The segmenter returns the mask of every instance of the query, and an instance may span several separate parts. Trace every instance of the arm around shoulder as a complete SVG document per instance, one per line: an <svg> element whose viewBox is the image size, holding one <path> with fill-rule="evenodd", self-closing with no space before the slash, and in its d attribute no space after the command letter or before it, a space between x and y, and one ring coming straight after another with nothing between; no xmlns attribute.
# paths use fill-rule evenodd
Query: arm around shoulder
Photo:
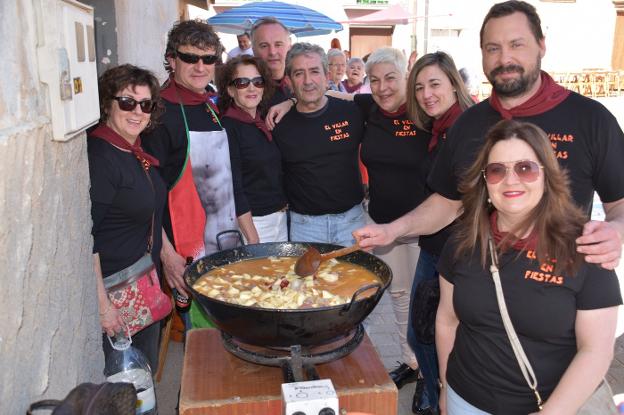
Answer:
<svg viewBox="0 0 624 415"><path fill-rule="evenodd" d="M589 263L594 263L599 264L606 269L615 269L620 262L622 250L622 243L624 240L624 198L617 201L603 204L606 216L605 221L591 221L585 224L582 236L576 239L577 251L586 255L585 260Z"/></svg>

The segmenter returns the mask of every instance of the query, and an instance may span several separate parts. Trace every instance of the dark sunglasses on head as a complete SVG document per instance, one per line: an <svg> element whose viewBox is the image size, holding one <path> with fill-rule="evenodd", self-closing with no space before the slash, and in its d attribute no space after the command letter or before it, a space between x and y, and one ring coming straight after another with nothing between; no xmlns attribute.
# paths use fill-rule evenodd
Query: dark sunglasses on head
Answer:
<svg viewBox="0 0 624 415"><path fill-rule="evenodd" d="M255 77L251 79L245 77L233 79L229 84L234 86L238 89L244 89L248 87L252 83L255 87L260 88L264 88L265 82L263 78L259 76L260 77Z"/></svg>
<svg viewBox="0 0 624 415"><path fill-rule="evenodd" d="M176 55L179 59L188 64L195 64L201 59L204 65L211 65L217 63L217 56L212 54L206 55L201 55L179 52L181 51L176 50Z"/></svg>
<svg viewBox="0 0 624 415"><path fill-rule="evenodd" d="M536 181L539 176L540 170L544 167L533 161L529 160L521 160L510 163L501 163L497 162L488 164L482 171L483 176L488 184L496 184L502 181L507 175L511 168L520 181L527 183ZM514 164L511 166L507 166L510 164Z"/></svg>
<svg viewBox="0 0 624 415"><path fill-rule="evenodd" d="M122 97L113 97L118 103L119 108L123 111L132 111L139 105L143 113L148 114L154 111L157 103L155 100L149 99L141 101L138 101L130 97L120 96Z"/></svg>

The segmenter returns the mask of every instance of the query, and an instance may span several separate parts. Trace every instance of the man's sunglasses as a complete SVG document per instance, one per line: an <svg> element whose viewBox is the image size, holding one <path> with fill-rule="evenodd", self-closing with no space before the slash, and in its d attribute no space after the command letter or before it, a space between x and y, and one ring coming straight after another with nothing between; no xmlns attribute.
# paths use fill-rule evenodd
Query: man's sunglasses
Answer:
<svg viewBox="0 0 624 415"><path fill-rule="evenodd" d="M247 88L251 83L257 88L264 88L265 82L263 78L259 76L260 77L255 77L251 79L244 77L233 79L229 84L234 86L238 89L243 89Z"/></svg>
<svg viewBox="0 0 624 415"><path fill-rule="evenodd" d="M148 114L152 113L156 107L157 103L156 101L151 99L140 101L138 101L130 97L120 96L122 97L113 97L118 103L119 108L123 111L132 111L139 105L143 113Z"/></svg>
<svg viewBox="0 0 624 415"><path fill-rule="evenodd" d="M211 65L216 63L218 59L216 55L211 54L207 55L201 55L185 53L176 50L176 55L179 59L188 64L195 64L201 59L204 65Z"/></svg>
<svg viewBox="0 0 624 415"><path fill-rule="evenodd" d="M506 163L499 163L497 162L488 164L482 171L483 176L488 184L499 184L507 175L511 168L520 181L527 183L536 181L539 178L540 170L544 167L533 161L529 160L521 160L516 162Z"/></svg>

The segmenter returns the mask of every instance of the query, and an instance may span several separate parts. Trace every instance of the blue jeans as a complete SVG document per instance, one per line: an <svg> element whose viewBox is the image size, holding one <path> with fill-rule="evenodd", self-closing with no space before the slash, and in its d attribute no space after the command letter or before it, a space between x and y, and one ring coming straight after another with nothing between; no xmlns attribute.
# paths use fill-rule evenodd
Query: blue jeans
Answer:
<svg viewBox="0 0 624 415"><path fill-rule="evenodd" d="M418 284L422 281L438 278L438 273L436 269L436 265L438 261L438 256L421 249L411 290L410 315L408 327L407 340L414 352L419 363L419 367L426 384L426 388L421 400L418 404L420 408L428 408L437 409L439 399L438 388L439 370L435 344L422 344L417 340L412 327L412 318L411 314Z"/></svg>
<svg viewBox="0 0 624 415"><path fill-rule="evenodd" d="M488 415L490 414L477 408L466 401L449 386L447 384L447 400L446 398L447 414L450 415Z"/></svg>
<svg viewBox="0 0 624 415"><path fill-rule="evenodd" d="M290 234L290 240L294 242L312 242L329 243L346 246L351 245L355 242L351 232L366 225L365 215L361 204L359 203L352 208L342 213L337 214L315 215L304 215L291 211Z"/></svg>

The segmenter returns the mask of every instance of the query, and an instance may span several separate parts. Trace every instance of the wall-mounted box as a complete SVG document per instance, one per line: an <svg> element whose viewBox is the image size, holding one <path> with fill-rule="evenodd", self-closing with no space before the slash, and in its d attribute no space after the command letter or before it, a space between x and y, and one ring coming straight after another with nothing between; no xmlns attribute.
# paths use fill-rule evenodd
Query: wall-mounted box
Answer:
<svg viewBox="0 0 624 415"><path fill-rule="evenodd" d="M40 81L48 85L49 107L52 124L54 140L65 141L73 137L98 121L100 115L99 108L94 32L94 13L93 8L73 0L36 0L37 10L38 62Z"/></svg>

